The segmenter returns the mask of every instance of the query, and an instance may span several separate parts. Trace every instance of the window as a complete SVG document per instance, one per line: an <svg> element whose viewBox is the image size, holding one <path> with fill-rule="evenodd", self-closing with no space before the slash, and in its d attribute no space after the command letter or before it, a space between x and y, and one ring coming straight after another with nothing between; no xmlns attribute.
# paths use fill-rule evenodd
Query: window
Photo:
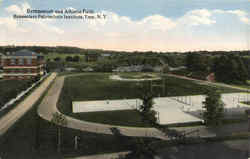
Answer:
<svg viewBox="0 0 250 159"><path fill-rule="evenodd" d="M32 64L32 59L27 59L27 64L30 65Z"/></svg>
<svg viewBox="0 0 250 159"><path fill-rule="evenodd" d="M16 60L15 59L11 59L11 65L15 65Z"/></svg>
<svg viewBox="0 0 250 159"><path fill-rule="evenodd" d="M24 63L24 59L20 58L22 59L19 59L19 65L23 65Z"/></svg>

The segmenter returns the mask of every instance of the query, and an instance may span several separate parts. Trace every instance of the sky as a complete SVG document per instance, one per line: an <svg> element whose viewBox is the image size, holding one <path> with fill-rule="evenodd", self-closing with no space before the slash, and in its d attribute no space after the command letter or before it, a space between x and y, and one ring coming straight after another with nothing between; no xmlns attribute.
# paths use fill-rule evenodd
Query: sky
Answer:
<svg viewBox="0 0 250 159"><path fill-rule="evenodd" d="M191 51L206 50L210 51L219 50L245 50L250 49L250 0L172 0L101 0L52 0L0 0L0 45L19 45L64 46L74 46L84 48L112 50L137 51ZM14 19L12 15L27 15L27 9L36 10L63 10L67 9L78 10L92 10L97 14L106 15L106 19L76 19L72 20L66 19Z"/></svg>

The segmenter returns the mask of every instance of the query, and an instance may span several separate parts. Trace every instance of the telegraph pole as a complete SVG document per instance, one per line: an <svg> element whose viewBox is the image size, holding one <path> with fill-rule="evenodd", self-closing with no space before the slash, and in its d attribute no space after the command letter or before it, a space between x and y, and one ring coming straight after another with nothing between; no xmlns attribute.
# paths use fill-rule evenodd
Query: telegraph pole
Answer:
<svg viewBox="0 0 250 159"><path fill-rule="evenodd" d="M79 149L78 148L78 142L80 138L79 136L75 136L74 141L75 144L74 145L75 150Z"/></svg>

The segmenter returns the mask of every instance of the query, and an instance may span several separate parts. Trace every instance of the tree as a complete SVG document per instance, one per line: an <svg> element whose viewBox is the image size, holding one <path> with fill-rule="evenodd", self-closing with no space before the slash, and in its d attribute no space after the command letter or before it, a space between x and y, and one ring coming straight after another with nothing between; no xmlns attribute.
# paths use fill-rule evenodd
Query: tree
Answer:
<svg viewBox="0 0 250 159"><path fill-rule="evenodd" d="M61 61L61 58L60 57L56 57L55 59L54 57L54 61L58 61L57 62Z"/></svg>
<svg viewBox="0 0 250 159"><path fill-rule="evenodd" d="M77 62L81 61L80 60L80 57L77 55L73 57L72 61Z"/></svg>
<svg viewBox="0 0 250 159"><path fill-rule="evenodd" d="M238 74L238 80L244 82L244 83L246 82L248 78L248 74L247 67L244 63L242 58L238 56L237 55L235 59L238 64L238 70L237 68Z"/></svg>
<svg viewBox="0 0 250 159"><path fill-rule="evenodd" d="M144 122L148 122L150 125L155 126L157 123L156 112L157 111L153 110L154 101L153 100L153 94L150 92L148 91L144 93L141 98L142 102L143 102L142 105L140 105L139 109L140 113L142 116Z"/></svg>
<svg viewBox="0 0 250 159"><path fill-rule="evenodd" d="M153 159L156 157L154 157L157 153L154 147L153 146L151 141L146 141L145 139L139 138L135 138L133 144L131 144L131 152L127 154L118 156L119 157L114 159Z"/></svg>
<svg viewBox="0 0 250 159"><path fill-rule="evenodd" d="M65 59L65 61L70 62L74 61L72 60L74 59L70 56L67 56Z"/></svg>
<svg viewBox="0 0 250 159"><path fill-rule="evenodd" d="M108 60L102 60L104 61L100 61L96 64L95 69L95 71L100 72L112 72L112 68L113 70L115 63L114 65L114 61Z"/></svg>
<svg viewBox="0 0 250 159"><path fill-rule="evenodd" d="M203 115L203 117L204 121L207 126L216 126L220 124L223 118L224 106L224 104L221 99L221 95L216 89L212 89L207 91L205 101L203 101L203 108L205 108L205 110L202 115Z"/></svg>
<svg viewBox="0 0 250 159"><path fill-rule="evenodd" d="M162 67L162 72L164 73L168 73L170 70L169 66L166 64Z"/></svg>
<svg viewBox="0 0 250 159"><path fill-rule="evenodd" d="M241 84L245 84L247 79L248 79L248 72L246 66L243 62L242 58L238 56L232 55L224 55L215 59L214 64L213 71L215 74L216 80L220 82Z"/></svg>
<svg viewBox="0 0 250 159"><path fill-rule="evenodd" d="M52 116L51 122L55 124L56 124L58 129L57 128L58 135L57 142L58 140L57 147L57 151L60 152L61 152L61 128L62 126L66 126L67 124L67 120L65 116L64 115L57 112L55 113L53 113Z"/></svg>
<svg viewBox="0 0 250 159"><path fill-rule="evenodd" d="M211 60L206 55L202 55L197 53L188 53L186 59L186 67L191 71L208 71L209 69L210 62Z"/></svg>

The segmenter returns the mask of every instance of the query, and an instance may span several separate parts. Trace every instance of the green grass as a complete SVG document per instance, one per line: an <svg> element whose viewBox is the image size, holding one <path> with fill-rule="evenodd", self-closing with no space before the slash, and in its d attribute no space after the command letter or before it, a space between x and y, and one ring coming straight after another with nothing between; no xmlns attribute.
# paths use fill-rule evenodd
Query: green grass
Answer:
<svg viewBox="0 0 250 159"><path fill-rule="evenodd" d="M13 159L17 158L22 159L36 158L37 159L48 158L54 159L61 158L59 154L52 152L37 151L36 148L37 135L41 129L39 130L37 129L39 118L37 114L37 108L38 106L41 102L43 97L46 95L47 91L46 91L33 106L29 111L25 113L23 117L14 124L6 133L1 136L0 137L0 155L2 158L9 159Z"/></svg>
<svg viewBox="0 0 250 159"><path fill-rule="evenodd" d="M150 125L142 121L142 117L140 115L138 111L134 110L118 110L116 111L106 111L94 112L76 113L72 114L75 118L80 119L86 121L94 122L98 123L107 124L127 126L149 127L150 127Z"/></svg>
<svg viewBox="0 0 250 159"><path fill-rule="evenodd" d="M3 104L7 102L11 99L16 97L16 95L27 88L29 81L30 80L0 80L0 107L4 105Z"/></svg>
<svg viewBox="0 0 250 159"><path fill-rule="evenodd" d="M5 159L47 159L59 159L67 157L74 157L78 156L89 155L127 151L131 150L135 142L136 137L125 137L127 136L118 137L115 135L110 135L100 134L85 132L68 128L62 128L62 153L60 154L56 152L57 134L57 127L49 122L42 119L37 115L37 107L41 102L46 93L46 91L41 98L36 103L33 107L2 136L0 136L0 156ZM78 151L74 149L74 139L75 135L80 137L79 147ZM148 141L158 141L158 139L146 138L142 138L143 140Z"/></svg>
<svg viewBox="0 0 250 159"><path fill-rule="evenodd" d="M18 100L15 102L10 106L6 108L1 111L0 112L0 118L2 117L7 113L13 109L21 102L28 96L38 87L39 87L42 82L46 80L49 76L49 75L47 76L35 86L28 92ZM21 83L25 82L28 83L28 81L24 81L26 80L22 81L21 80L16 82Z"/></svg>
<svg viewBox="0 0 250 159"><path fill-rule="evenodd" d="M144 127L148 125L140 121L140 117L138 113L133 112L133 110L127 111L102 112L80 113L72 113L72 101L100 100L109 99L124 99L139 98L141 95L140 83L139 85L138 82L110 80L109 77L112 74L106 73L107 74L99 73L91 73L74 76L70 76L66 78L59 101L58 107L61 112L67 115L75 117L79 119L96 122L126 126L133 126ZM206 89L211 86L200 85L192 81L166 76L166 92L165 96L177 96L192 95L203 94ZM224 88L220 87L221 92L225 93L232 92L237 91L229 88ZM139 82L146 87L150 86L150 81ZM155 95L162 93L160 88L154 88ZM160 83L160 81L156 82L153 83ZM130 117L133 120L129 120ZM137 73L132 73L133 75Z"/></svg>

